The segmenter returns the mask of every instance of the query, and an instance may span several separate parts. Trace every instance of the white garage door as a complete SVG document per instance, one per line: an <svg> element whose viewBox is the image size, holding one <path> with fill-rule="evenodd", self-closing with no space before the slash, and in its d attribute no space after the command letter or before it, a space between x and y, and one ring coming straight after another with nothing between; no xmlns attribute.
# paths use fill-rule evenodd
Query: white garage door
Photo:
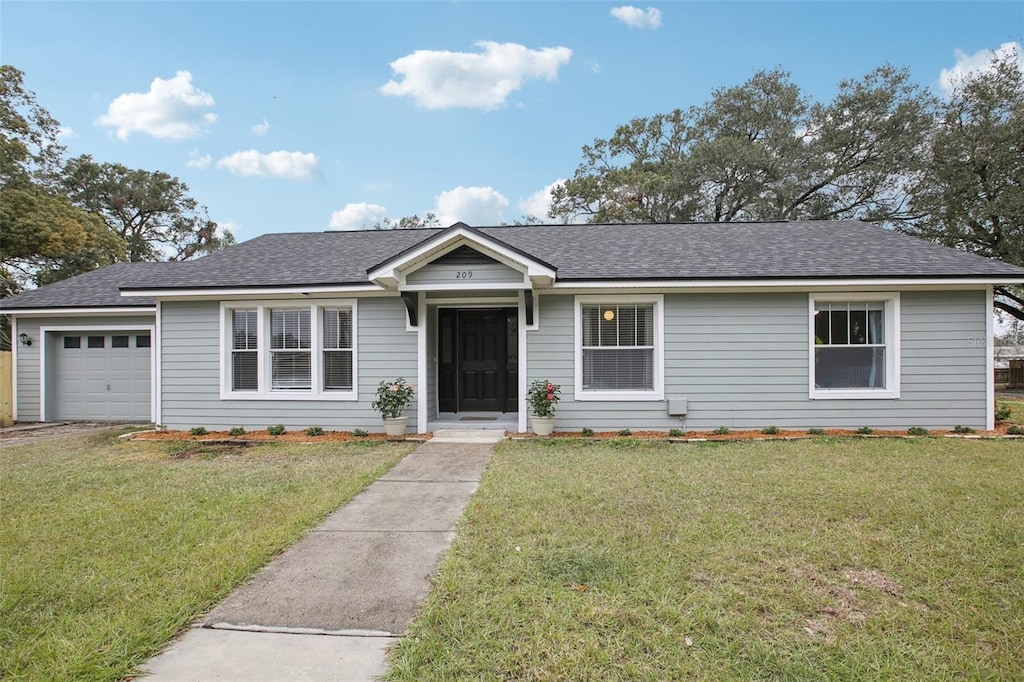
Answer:
<svg viewBox="0 0 1024 682"><path fill-rule="evenodd" d="M97 331L91 332L58 334L56 346L55 420L128 420L149 421L151 417L151 340L149 331L119 331L106 333Z"/></svg>

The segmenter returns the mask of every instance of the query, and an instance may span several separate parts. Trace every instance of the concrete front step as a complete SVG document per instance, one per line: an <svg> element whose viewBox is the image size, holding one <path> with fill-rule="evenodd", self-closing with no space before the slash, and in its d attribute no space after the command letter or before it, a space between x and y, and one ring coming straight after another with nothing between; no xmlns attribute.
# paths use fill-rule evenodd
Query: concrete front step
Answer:
<svg viewBox="0 0 1024 682"><path fill-rule="evenodd" d="M503 430L487 430L483 429L471 430L439 429L434 431L430 442L453 443L496 443L506 438L506 432Z"/></svg>

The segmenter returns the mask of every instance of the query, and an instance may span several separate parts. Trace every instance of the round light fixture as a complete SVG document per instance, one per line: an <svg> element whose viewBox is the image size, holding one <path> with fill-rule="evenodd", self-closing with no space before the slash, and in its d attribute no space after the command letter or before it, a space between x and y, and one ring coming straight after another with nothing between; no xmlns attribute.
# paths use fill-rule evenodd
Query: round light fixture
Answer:
<svg viewBox="0 0 1024 682"><path fill-rule="evenodd" d="M603 316L606 321L611 322L615 317L615 313L613 309L609 309L604 312Z"/></svg>

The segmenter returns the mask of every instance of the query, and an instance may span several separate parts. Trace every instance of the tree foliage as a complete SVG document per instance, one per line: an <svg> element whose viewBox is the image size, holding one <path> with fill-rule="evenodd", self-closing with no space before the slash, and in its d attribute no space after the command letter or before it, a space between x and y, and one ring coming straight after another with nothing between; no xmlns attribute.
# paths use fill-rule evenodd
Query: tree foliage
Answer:
<svg viewBox="0 0 1024 682"><path fill-rule="evenodd" d="M583 161L572 178L554 190L550 217L591 222L663 222L856 218L892 222L909 218L905 183L916 169L920 145L932 120L933 98L912 82L906 70L883 65L862 79L841 81L836 97L827 104L810 101L781 69L759 72L744 84L715 90L706 104L635 120L618 128L613 136L583 147Z"/></svg>
<svg viewBox="0 0 1024 682"><path fill-rule="evenodd" d="M1024 79L1016 53L992 61L989 69L969 75L956 84L950 97L941 107L939 122L929 140L923 172L912 190L912 207L919 217L901 228L909 233L966 251L1024 266ZM1024 298L1019 289L1002 288L996 306L1020 319L1024 319Z"/></svg>
<svg viewBox="0 0 1024 682"><path fill-rule="evenodd" d="M65 150L60 141L60 125L37 101L34 93L25 88L22 72L11 66L0 66L0 237L0 297L11 295L30 283L43 284L84 272L123 259L124 247L96 217L73 205L59 190L59 179Z"/></svg>
<svg viewBox="0 0 1024 682"><path fill-rule="evenodd" d="M131 169L116 163L98 163L87 155L69 159L64 170L62 184L68 195L75 204L101 218L110 230L125 241L127 261L132 262L163 260L183 260L214 251L234 243L231 233L218 233L217 223L209 219L207 209L190 196L187 185L168 173Z"/></svg>

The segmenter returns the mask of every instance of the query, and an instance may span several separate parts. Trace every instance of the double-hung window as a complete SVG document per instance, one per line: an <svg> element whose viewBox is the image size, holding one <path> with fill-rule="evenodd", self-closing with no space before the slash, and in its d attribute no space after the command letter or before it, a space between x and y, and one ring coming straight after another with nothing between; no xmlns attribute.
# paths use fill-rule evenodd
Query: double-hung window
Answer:
<svg viewBox="0 0 1024 682"><path fill-rule="evenodd" d="M576 400L659 400L663 398L663 321L661 296L577 296L576 301L575 323L576 333Z"/></svg>
<svg viewBox="0 0 1024 682"><path fill-rule="evenodd" d="M811 295L810 301L811 323L811 379L810 394L812 398L899 398L899 294L868 294L852 296L848 294Z"/></svg>
<svg viewBox="0 0 1024 682"><path fill-rule="evenodd" d="M301 399L356 400L356 301L334 301L297 306L282 302L248 303L235 307L224 303L222 318L225 342L222 359L221 397L227 399Z"/></svg>

